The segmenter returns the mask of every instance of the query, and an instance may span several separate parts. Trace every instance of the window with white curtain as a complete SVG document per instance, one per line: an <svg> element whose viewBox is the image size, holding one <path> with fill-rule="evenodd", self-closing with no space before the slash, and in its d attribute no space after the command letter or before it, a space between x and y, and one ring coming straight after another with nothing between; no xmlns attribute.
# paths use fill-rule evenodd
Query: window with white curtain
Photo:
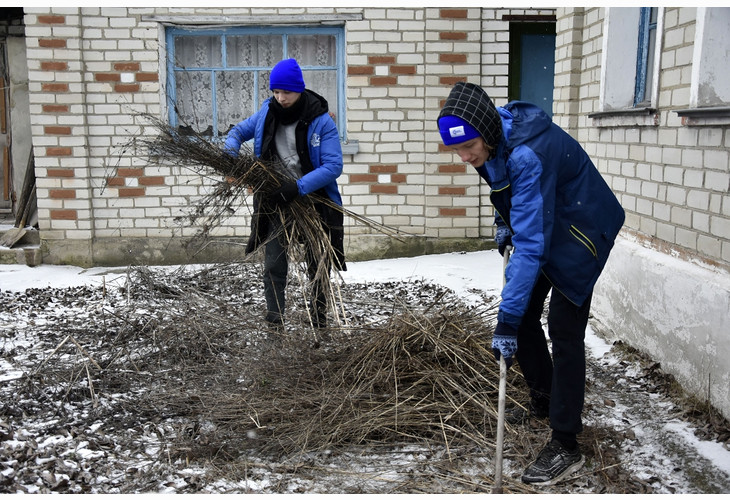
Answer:
<svg viewBox="0 0 730 500"><path fill-rule="evenodd" d="M335 116L341 137L344 141L344 27L247 27L212 29L197 29L169 27L166 34L168 62L168 76L167 93L170 123L182 132L193 132L215 139L223 139L235 124L254 113L272 93L269 89L270 70L282 59L295 58L302 69L306 87L327 99L330 110Z"/></svg>

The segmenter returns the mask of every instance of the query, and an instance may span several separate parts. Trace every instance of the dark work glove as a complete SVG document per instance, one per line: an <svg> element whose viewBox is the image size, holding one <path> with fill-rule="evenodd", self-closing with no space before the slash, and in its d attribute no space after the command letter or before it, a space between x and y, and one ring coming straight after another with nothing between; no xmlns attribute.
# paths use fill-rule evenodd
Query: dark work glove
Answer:
<svg viewBox="0 0 730 500"><path fill-rule="evenodd" d="M282 185L271 193L267 199L268 203L272 206L285 206L299 196L298 186L296 181L284 181Z"/></svg>
<svg viewBox="0 0 730 500"><path fill-rule="evenodd" d="M493 335L492 345L492 349L496 360L499 361L500 355L504 357L508 369L512 364L513 358L517 351L517 330L503 322L498 322Z"/></svg>
<svg viewBox="0 0 730 500"><path fill-rule="evenodd" d="M497 244L500 255L504 256L504 253L507 246L512 246L511 237L511 231L507 226L503 225L498 225L496 230L495 241Z"/></svg>

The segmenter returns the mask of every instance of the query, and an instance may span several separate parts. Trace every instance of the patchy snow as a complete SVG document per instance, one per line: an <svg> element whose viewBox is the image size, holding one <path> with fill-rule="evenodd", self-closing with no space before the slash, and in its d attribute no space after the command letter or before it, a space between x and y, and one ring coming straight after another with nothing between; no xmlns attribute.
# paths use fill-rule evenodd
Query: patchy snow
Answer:
<svg viewBox="0 0 730 500"><path fill-rule="evenodd" d="M659 392L652 376L654 369L639 361L625 358L597 334L600 324L592 322L587 332L586 343L589 368L584 425L612 428L620 451L617 461L657 493L721 493L730 491L730 452L727 438L719 442L698 437L698 422L682 418L676 402ZM24 491L36 493L67 481L70 473L83 479L91 486L106 483L113 485L105 492L114 492L126 475L137 477L162 454L164 433L174 431L164 423L145 429L128 430L146 444L146 449L124 450L103 448L105 422L97 422L83 429L52 433L57 423L51 420L35 423L36 427L9 433L0 413L1 452L21 453L30 446L43 452L36 460L55 460L57 469L67 471L44 479L45 489L39 483L25 484ZM493 250L348 263L348 271L341 274L344 283L369 283L430 281L453 290L467 302L482 302L485 296L498 295L502 285L502 257ZM0 270L0 291L21 292L35 288L68 288L80 286L123 286L127 279L125 268L100 268L86 269L70 266L42 266L1 265ZM209 492L299 492L322 493L348 491L333 488L325 472L322 478L277 479L266 468L253 465L246 478L239 481L221 480L200 486L198 490ZM414 447L389 455L379 452L350 457L361 465L363 474L388 482L417 465L432 460L435 452ZM168 480L148 491L167 492L190 491L204 473L201 468L184 465L171 469ZM29 325L51 321L53 316L43 317L30 314L16 319L1 315L9 304L0 304L0 327L21 330ZM117 462L122 468L119 477L95 477L85 462L95 459ZM20 336L13 338L2 336L0 347L4 352L32 351L32 346ZM11 456L0 456L0 481L11 484L17 473ZM0 360L0 381L16 380L22 374L4 355ZM518 481L521 470L516 469L507 451L505 455L505 474ZM55 314L91 315L88 309L59 306ZM579 477L573 480L573 491L592 493ZM115 394L106 394L106 398L116 398Z"/></svg>

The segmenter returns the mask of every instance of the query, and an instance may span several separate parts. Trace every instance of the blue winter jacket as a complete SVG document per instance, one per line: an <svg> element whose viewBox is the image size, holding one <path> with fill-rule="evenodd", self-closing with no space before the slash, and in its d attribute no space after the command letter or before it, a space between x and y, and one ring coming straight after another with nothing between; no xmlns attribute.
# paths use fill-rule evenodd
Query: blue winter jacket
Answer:
<svg viewBox="0 0 730 500"><path fill-rule="evenodd" d="M334 122L327 112L326 111L313 118L308 127L308 153L314 169L310 172L304 174L297 182L299 194L305 196L322 188L329 198L341 206L342 200L336 180L342 174L343 168L342 154L338 131ZM224 148L237 157L241 146L244 142L254 139L254 154L260 157L262 153L262 147L264 135L266 118L273 97L269 97L262 105L258 111L246 119L240 122L229 131ZM318 97L314 92L309 94Z"/></svg>
<svg viewBox="0 0 730 500"><path fill-rule="evenodd" d="M503 135L494 158L475 170L492 188L490 198L498 214L511 230L514 251L506 270L506 282L497 319L515 328L519 326L540 273L544 273L555 289L577 305L582 305L589 296L605 264L616 237L624 222L625 214L617 199L579 143L552 121L549 116L536 106L525 102L513 101L503 107L497 107L503 125Z"/></svg>

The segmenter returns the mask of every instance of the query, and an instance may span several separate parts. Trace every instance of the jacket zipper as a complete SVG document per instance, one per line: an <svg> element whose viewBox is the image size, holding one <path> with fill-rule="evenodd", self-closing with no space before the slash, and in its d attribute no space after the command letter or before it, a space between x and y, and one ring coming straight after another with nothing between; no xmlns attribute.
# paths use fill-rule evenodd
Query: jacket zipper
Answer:
<svg viewBox="0 0 730 500"><path fill-rule="evenodd" d="M597 258L597 250L595 246L589 238L580 231L572 224L570 227L570 233L579 241L585 246L586 246L593 256Z"/></svg>

